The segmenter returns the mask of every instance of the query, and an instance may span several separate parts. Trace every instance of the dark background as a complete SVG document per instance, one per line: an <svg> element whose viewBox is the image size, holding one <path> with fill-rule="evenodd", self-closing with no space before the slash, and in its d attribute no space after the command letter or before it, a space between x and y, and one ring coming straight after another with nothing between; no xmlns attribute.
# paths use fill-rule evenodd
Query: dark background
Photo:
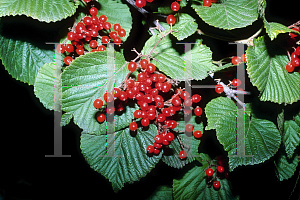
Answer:
<svg viewBox="0 0 300 200"><path fill-rule="evenodd" d="M72 156L68 158L45 158L45 155L53 154L54 119L52 111L46 110L35 96L33 90L33 86L29 86L14 79L10 76L1 63L0 72L1 100L1 111L2 117L1 121L2 129L0 136L0 199L70 199L74 198L79 199L145 199L155 190L156 186L166 184L171 186L173 179L182 171L168 167L161 162L146 177L133 184L126 184L124 189L118 193L114 193L109 182L99 174L91 169L84 159L80 151L80 129L72 122L63 129L63 154ZM299 173L299 167L291 179L279 182L274 173L272 159L263 164L239 168L230 174L234 194L240 195L241 199L287 199L292 191ZM268 3L267 18L270 22L274 21L289 25L299 20L298 8L289 1L272 1ZM207 149L214 151L213 142L215 138L215 133L206 138ZM291 199L300 199L300 185L299 182ZM221 51L220 47L210 46L212 50ZM134 17L135 23L139 23L138 16ZM132 55L128 55L126 59L132 59ZM206 45L213 45L213 40ZM133 35L129 40L135 41ZM132 45L127 47L132 49ZM216 153L221 147L217 148Z"/></svg>

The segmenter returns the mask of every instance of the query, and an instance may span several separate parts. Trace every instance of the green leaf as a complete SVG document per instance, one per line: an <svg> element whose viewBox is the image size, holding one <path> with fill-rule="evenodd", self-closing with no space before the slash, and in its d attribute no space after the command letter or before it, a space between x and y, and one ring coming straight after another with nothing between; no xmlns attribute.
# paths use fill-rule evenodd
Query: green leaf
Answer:
<svg viewBox="0 0 300 200"><path fill-rule="evenodd" d="M161 158L161 154L157 156L148 156L146 152L147 146L154 143L154 137L157 133L157 129L155 125L150 124L148 130L143 130L139 127L135 136L131 135L129 128L118 131L114 133L114 140L110 142L107 140L109 136L103 135L95 136L97 135L83 134L81 137L81 148L83 155L88 163L93 169L101 174L110 181L115 192L119 191L123 187L125 183L130 183L137 181L141 178L146 176L158 162ZM115 153L110 156L110 151Z"/></svg>
<svg viewBox="0 0 300 200"><path fill-rule="evenodd" d="M247 60L247 72L253 85L256 86L261 93L260 98L261 101L270 101L281 104L281 103L290 104L299 100L300 96L300 76L298 72L288 73L286 69L286 66L289 61L285 50L281 48L272 42L269 41L263 36L253 40L254 46L249 46L246 52Z"/></svg>
<svg viewBox="0 0 300 200"><path fill-rule="evenodd" d="M294 115L294 119L288 120L287 119L284 123L284 126L283 141L288 158L290 158L292 157L297 146L299 145L300 141L300 111L295 117Z"/></svg>
<svg viewBox="0 0 300 200"><path fill-rule="evenodd" d="M164 186L159 186L152 194L149 198L146 199L148 200L173 200L173 188L168 186L162 185Z"/></svg>
<svg viewBox="0 0 300 200"><path fill-rule="evenodd" d="M94 100L103 96L107 89L117 86L124 80L128 72L123 55L121 53L115 52L111 54L107 52L96 52L83 55L75 59L70 66L66 68L62 74L63 93L62 96L62 110L74 116L74 122L86 132L97 134L106 134L106 123L98 123L95 118L97 111L93 106ZM133 118L133 113L136 108L137 107L127 104L124 114L119 115L115 115L115 131L127 127ZM110 72L112 76L107 77ZM114 65L115 69L112 69Z"/></svg>
<svg viewBox="0 0 300 200"><path fill-rule="evenodd" d="M73 116L71 113L64 113L62 116L60 125L63 126L65 126L70 123L71 120Z"/></svg>
<svg viewBox="0 0 300 200"><path fill-rule="evenodd" d="M279 154L279 155L278 159L274 161L274 163L276 171L275 171L277 176L280 181L291 178L294 174L298 165L299 160L298 159L298 155L296 154L292 154L294 155L290 158L287 157L287 155L284 150L281 150Z"/></svg>
<svg viewBox="0 0 300 200"><path fill-rule="evenodd" d="M207 183L207 178L205 170L208 168L208 163L205 161L202 166L195 166L187 172L186 172L182 178L178 179L174 179L173 184L173 192L175 200L195 199L208 200L216 199L225 200L230 200L237 199L239 198L232 195L230 182L226 179L217 179L220 183L221 187L219 190L215 190L211 185ZM205 157L210 161L207 156L203 156L206 154L201 154L201 156Z"/></svg>
<svg viewBox="0 0 300 200"><path fill-rule="evenodd" d="M264 18L264 26L268 35L269 35L270 39L273 40L276 38L278 34L282 33L293 32L293 30L288 28L285 26L279 23L271 22L267 22L266 18L265 20Z"/></svg>
<svg viewBox="0 0 300 200"><path fill-rule="evenodd" d="M282 112L278 114L277 118L277 122L278 130L280 131L281 135L283 135L284 129L284 121L285 123L284 116L284 109L282 109Z"/></svg>
<svg viewBox="0 0 300 200"><path fill-rule="evenodd" d="M8 37L1 35L0 31L0 58L5 68L12 77L16 79L29 84L30 85L34 85L35 81L38 71L40 67L47 63L53 62L54 58L54 51L40 48L32 43L22 40L8 38Z"/></svg>
<svg viewBox="0 0 300 200"><path fill-rule="evenodd" d="M79 4L80 3L75 3L68 0L21 0L23 1L15 0L1 0L0 5L0 17L8 16L10 15L14 16L19 15L25 15L32 18L49 23L50 22L56 22L71 16L74 15Z"/></svg>
<svg viewBox="0 0 300 200"><path fill-rule="evenodd" d="M215 27L232 30L232 29L245 27L252 24L258 17L258 11L257 0L228 0L221 3L212 3L211 7L206 7L201 4L203 3L197 4L193 4L192 6L203 21Z"/></svg>
<svg viewBox="0 0 300 200"><path fill-rule="evenodd" d="M173 30L176 32L172 32L172 36L173 34L179 41L184 39L195 33L197 30L198 24L196 23L194 18L187 14L183 13L181 15L180 13L179 21L173 26Z"/></svg>
<svg viewBox="0 0 300 200"><path fill-rule="evenodd" d="M58 73L57 73L56 67L56 63L47 63L41 67L38 72L34 86L34 92L36 96L47 109L51 110L60 111L61 101L61 80L60 75L61 69L60 71L61 66L59 66ZM57 102L55 106L55 104L55 100L57 100ZM57 99L53 98L58 97Z"/></svg>
<svg viewBox="0 0 300 200"><path fill-rule="evenodd" d="M246 104L246 110L238 109L234 102L230 99L225 97L220 97L210 101L206 106L205 111L208 121L207 130L216 129L217 138L229 155L229 166L231 171L241 165L252 165L262 163L274 155L277 151L281 142L281 136L277 128L273 122L263 119L261 119L251 116L250 104Z"/></svg>
<svg viewBox="0 0 300 200"><path fill-rule="evenodd" d="M212 53L210 49L206 46L202 44L202 41L196 41L196 45L189 51L182 55L181 55L174 49L172 40L171 40L169 35L161 39L161 35L159 34L153 36L146 42L142 52L143 55L147 55L151 52L152 57L158 60L154 63L160 70L173 79L180 80L185 80L185 78L192 78L196 80L202 80L208 76L208 71L212 71L217 67L212 64ZM191 43L184 43L186 44L181 44L183 49L188 47ZM154 50L154 52L152 51L154 47L158 41L160 41ZM187 47L183 46L187 44ZM166 32L163 32L164 35Z"/></svg>
<svg viewBox="0 0 300 200"><path fill-rule="evenodd" d="M107 17L107 21L111 23L112 25L116 23L119 23L124 30L125 28L126 34L126 36L121 38L123 42L124 41L128 38L130 31L132 27L132 18L130 10L127 4L119 3L118 1L110 0L102 0L98 2L101 4L101 8L98 13L98 17L101 15L106 15Z"/></svg>

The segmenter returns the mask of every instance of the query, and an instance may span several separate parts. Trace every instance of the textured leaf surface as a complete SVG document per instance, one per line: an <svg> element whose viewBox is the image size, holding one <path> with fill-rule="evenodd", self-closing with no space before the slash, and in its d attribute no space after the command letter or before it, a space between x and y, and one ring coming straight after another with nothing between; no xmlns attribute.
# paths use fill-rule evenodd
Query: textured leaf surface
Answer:
<svg viewBox="0 0 300 200"><path fill-rule="evenodd" d="M150 125L147 131L139 129L138 127L136 136L131 136L129 128L128 128L115 132L114 137L114 141L109 142L106 135L97 135L83 134L81 137L81 146L82 153L88 163L93 169L101 174L111 182L114 190L115 191L121 190L125 183L131 183L138 180L142 177L146 176L149 172L158 162L162 155L149 157L146 152L147 145L154 143L154 137L157 132L157 129L155 125ZM114 156L108 156L107 152L114 149Z"/></svg>
<svg viewBox="0 0 300 200"><path fill-rule="evenodd" d="M291 158L296 148L300 143L300 113L298 113L295 117L294 115L294 119L284 121L284 129L283 140L285 148L288 158Z"/></svg>
<svg viewBox="0 0 300 200"><path fill-rule="evenodd" d="M0 17L11 15L15 16L16 15L25 15L31 17L40 21L51 22L59 21L75 14L77 8L79 4L68 0L0 0Z"/></svg>
<svg viewBox="0 0 300 200"><path fill-rule="evenodd" d="M116 87L124 80L128 72L125 63L125 59L121 53L115 52L113 57L106 52L95 52L93 53L89 53L74 60L70 66L66 68L62 74L63 85L62 106L62 110L74 116L74 122L87 133L104 134L106 133L106 123L98 123L95 118L97 111L93 106L94 100L103 96L109 86L113 86L113 81ZM118 130L129 125L129 124L133 118L133 113L136 107L127 105L124 113L121 115L115 115L115 130ZM108 64L107 58L113 60L114 65L109 65L109 69L113 75L108 77L108 72L107 68ZM110 68L114 66L116 68Z"/></svg>
<svg viewBox="0 0 300 200"><path fill-rule="evenodd" d="M281 103L290 104L299 100L300 96L300 76L298 72L290 73L286 72L286 65L289 61L285 50L273 43L268 41L265 37L261 37L257 39L254 39L254 46L249 46L246 52L247 60L247 71L249 75L251 83L256 86L261 93L260 96L260 100L265 101L270 101L281 104Z"/></svg>
<svg viewBox="0 0 300 200"><path fill-rule="evenodd" d="M125 41L129 35L130 31L132 27L132 18L131 13L127 4L120 3L114 0L102 0L98 2L101 4L101 8L98 13L97 15L98 17L101 15L106 15L107 17L107 21L111 23L112 24L118 23L120 24L122 28L126 30L126 36L121 38L123 42L124 41Z"/></svg>
<svg viewBox="0 0 300 200"><path fill-rule="evenodd" d="M295 154L290 158L288 158L286 154L283 149L281 152L280 150L279 158L275 161L274 162L276 168L276 172L277 176L280 181L291 178L294 174L299 163L298 156L299 155Z"/></svg>
<svg viewBox="0 0 300 200"><path fill-rule="evenodd" d="M12 77L18 80L30 84L28 85L33 85L39 69L46 63L53 62L54 58L54 52L50 50L42 49L27 41L11 39L1 35L1 30L0 33L0 58L5 68Z"/></svg>
<svg viewBox="0 0 300 200"><path fill-rule="evenodd" d="M290 29L283 25L279 23L271 22L267 22L265 19L264 22L264 26L271 40L274 40L277 36L278 34L283 33L292 32L292 29Z"/></svg>
<svg viewBox="0 0 300 200"><path fill-rule="evenodd" d="M154 50L151 55L157 60L154 64L163 72L167 75L174 79L180 80L184 80L186 76L186 78L192 78L196 80L202 80L208 76L208 71L212 71L217 67L212 64L212 53L210 49L206 46L202 44L202 41L196 41L197 44L189 51L184 54L180 55L173 47L173 43L168 35L162 39ZM146 42L142 52L143 55L146 55L150 53L157 42L160 40L161 36L160 34L153 36ZM190 44L186 42L186 44L181 44L183 49L187 49ZM187 47L183 46L187 45Z"/></svg>
<svg viewBox="0 0 300 200"><path fill-rule="evenodd" d="M162 185L164 186L159 186L152 194L147 200L173 200L173 188L168 186Z"/></svg>
<svg viewBox="0 0 300 200"><path fill-rule="evenodd" d="M205 112L208 119L208 124L207 129L216 129L217 138L224 147L224 149L228 152L229 158L229 166L231 171L235 168L241 165L252 165L261 163L267 160L277 152L281 142L281 136L277 128L273 122L266 120L253 117L250 112L249 104L247 104L246 110L239 110L238 112L235 104L231 99L224 97L220 97L210 101L205 108ZM238 152L244 152L244 156ZM251 156L247 158L245 155ZM239 131L236 130L238 126ZM239 125L237 122L238 119Z"/></svg>
<svg viewBox="0 0 300 200"><path fill-rule="evenodd" d="M201 157L205 158L202 166L195 166L187 172L186 172L182 178L178 179L174 179L173 184L173 192L175 200L195 199L208 200L216 199L223 200L229 200L238 199L238 197L234 197L231 192L231 188L230 183L227 179L218 179L222 187L217 191L211 186L209 187L207 183L207 178L205 170L208 168L208 164L205 160L210 160L209 157L204 154L201 154Z"/></svg>
<svg viewBox="0 0 300 200"><path fill-rule="evenodd" d="M207 23L212 26L224 29L232 29L245 27L252 24L258 17L258 13L257 0L227 0L220 3L212 3L211 7L206 7L201 4L203 3L197 4L193 4L192 6L200 17Z"/></svg>
<svg viewBox="0 0 300 200"><path fill-rule="evenodd" d="M196 32L198 26L194 18L187 14L184 13L180 14L180 15L178 23L175 23L174 27L173 25L173 30L176 31L171 33L179 40L179 41L184 39L188 37Z"/></svg>
<svg viewBox="0 0 300 200"><path fill-rule="evenodd" d="M34 86L34 92L44 106L46 108L50 110L60 111L60 110L56 104L55 106L55 101L54 97L60 97L58 98L57 98L58 102L56 102L59 106L60 108L61 102L61 88L60 69L60 65L59 68L59 73L55 73L56 64L54 63L47 63L40 68L38 73L36 79ZM60 87L55 87L55 86L59 86Z"/></svg>

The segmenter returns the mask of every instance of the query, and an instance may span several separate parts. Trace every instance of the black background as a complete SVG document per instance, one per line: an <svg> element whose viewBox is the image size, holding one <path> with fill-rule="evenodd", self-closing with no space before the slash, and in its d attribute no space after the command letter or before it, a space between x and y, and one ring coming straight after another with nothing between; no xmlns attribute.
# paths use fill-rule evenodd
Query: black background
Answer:
<svg viewBox="0 0 300 200"><path fill-rule="evenodd" d="M146 199L158 185L166 184L171 186L173 178L180 174L180 170L169 168L161 162L144 178L133 184L127 184L118 194L114 193L109 182L102 176L91 169L84 159L79 148L81 130L72 122L63 129L63 154L72 156L68 158L45 158L45 155L53 154L54 119L53 112L45 109L33 93L33 87L13 79L1 65L0 70L1 106L1 120L2 130L0 134L0 198L9 199L78 199ZM241 199L288 199L296 181L299 169L291 179L279 182L274 174L272 159L263 164L239 168L230 174L234 194L240 195ZM274 21L289 25L297 21L298 8L289 1L270 1L268 5L267 16L268 21ZM299 183L291 199L300 199L300 185ZM216 136L212 133L212 137L207 139L207 148L214 152L211 141ZM132 59L130 55L125 59ZM136 39L130 38L131 42Z"/></svg>

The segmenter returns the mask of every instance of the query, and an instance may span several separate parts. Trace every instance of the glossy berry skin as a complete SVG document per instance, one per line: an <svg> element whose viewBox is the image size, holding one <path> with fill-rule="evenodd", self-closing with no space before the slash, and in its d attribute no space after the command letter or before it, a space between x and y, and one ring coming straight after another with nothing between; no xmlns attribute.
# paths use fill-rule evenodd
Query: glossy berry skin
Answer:
<svg viewBox="0 0 300 200"><path fill-rule="evenodd" d="M121 29L121 25L117 23L113 25L113 29L116 31L119 31Z"/></svg>
<svg viewBox="0 0 300 200"><path fill-rule="evenodd" d="M104 122L105 118L105 115L104 114L100 114L97 118L97 121L101 123Z"/></svg>
<svg viewBox="0 0 300 200"><path fill-rule="evenodd" d="M118 35L121 37L125 37L126 36L126 32L125 29L121 28L118 32Z"/></svg>
<svg viewBox="0 0 300 200"><path fill-rule="evenodd" d="M180 6L178 2L173 2L171 5L171 9L175 12L179 10L180 8Z"/></svg>
<svg viewBox="0 0 300 200"><path fill-rule="evenodd" d="M142 126L148 126L149 124L149 119L147 118L143 118L141 121Z"/></svg>
<svg viewBox="0 0 300 200"><path fill-rule="evenodd" d="M220 188L220 182L218 181L214 181L213 184L213 186L215 190L219 190Z"/></svg>
<svg viewBox="0 0 300 200"><path fill-rule="evenodd" d="M94 7L93 6L90 10L90 14L93 16L96 16L98 12L98 9Z"/></svg>
<svg viewBox="0 0 300 200"><path fill-rule="evenodd" d="M91 48L96 48L98 45L96 40L91 40L89 44Z"/></svg>
<svg viewBox="0 0 300 200"><path fill-rule="evenodd" d="M100 109L103 105L103 101L100 99L96 99L93 104L93 105L96 109Z"/></svg>
<svg viewBox="0 0 300 200"><path fill-rule="evenodd" d="M233 79L232 81L232 85L236 87L240 86L241 85L241 81L238 79Z"/></svg>
<svg viewBox="0 0 300 200"><path fill-rule="evenodd" d="M146 0L136 0L136 6L140 8L144 7L146 4Z"/></svg>
<svg viewBox="0 0 300 200"><path fill-rule="evenodd" d="M193 130L193 125L192 124L188 124L185 126L185 130L188 132L192 132Z"/></svg>
<svg viewBox="0 0 300 200"><path fill-rule="evenodd" d="M175 137L173 133L169 132L164 136L169 142L170 142L174 140Z"/></svg>
<svg viewBox="0 0 300 200"><path fill-rule="evenodd" d="M152 73L154 72L156 68L154 64L150 63L148 65L147 63L146 70L147 72Z"/></svg>
<svg viewBox="0 0 300 200"><path fill-rule="evenodd" d="M72 57L68 56L67 55L64 59L64 63L67 65L70 65L73 60Z"/></svg>
<svg viewBox="0 0 300 200"><path fill-rule="evenodd" d="M203 2L203 6L210 7L212 2L210 1L212 0L204 0Z"/></svg>
<svg viewBox="0 0 300 200"><path fill-rule="evenodd" d="M166 20L169 25L174 25L176 21L175 17L173 16L175 15L170 15L172 14L168 15L167 20Z"/></svg>
<svg viewBox="0 0 300 200"><path fill-rule="evenodd" d="M221 84L217 84L215 87L215 91L219 94L221 94L224 90L223 86Z"/></svg>
<svg viewBox="0 0 300 200"><path fill-rule="evenodd" d="M239 57L235 56L234 56L231 61L233 65L238 65L241 61L241 59Z"/></svg>
<svg viewBox="0 0 300 200"><path fill-rule="evenodd" d="M134 72L136 70L137 66L137 64L136 63L131 61L131 63L130 61L128 65L128 69L130 72Z"/></svg>
<svg viewBox="0 0 300 200"><path fill-rule="evenodd" d="M183 150L179 152L179 157L181 160L186 159L187 155L187 152Z"/></svg>
<svg viewBox="0 0 300 200"><path fill-rule="evenodd" d="M198 139L202 137L202 135L203 135L201 131L197 130L196 131L195 130L193 134L194 136L194 137Z"/></svg>
<svg viewBox="0 0 300 200"><path fill-rule="evenodd" d="M129 127L131 131L135 131L137 128L138 127L136 122L131 122L129 126Z"/></svg>
<svg viewBox="0 0 300 200"><path fill-rule="evenodd" d="M147 146L147 152L150 154L154 152L154 147L152 145L148 145L150 146Z"/></svg>
<svg viewBox="0 0 300 200"><path fill-rule="evenodd" d="M192 98L192 102L195 103L196 103L200 102L201 98L202 97L198 94L196 94L191 97Z"/></svg>
<svg viewBox="0 0 300 200"><path fill-rule="evenodd" d="M176 97L172 99L172 104L175 106L179 106L181 103L181 101L179 97Z"/></svg>
<svg viewBox="0 0 300 200"><path fill-rule="evenodd" d="M69 32L67 35L67 39L71 41L75 40L76 36L77 35L73 32Z"/></svg>
<svg viewBox="0 0 300 200"><path fill-rule="evenodd" d="M206 170L206 175L209 177L213 176L213 169L209 168Z"/></svg>
<svg viewBox="0 0 300 200"><path fill-rule="evenodd" d="M292 62L288 62L288 65L287 63L286 68L287 72L293 72L295 68L291 63Z"/></svg>
<svg viewBox="0 0 300 200"><path fill-rule="evenodd" d="M223 166L219 166L218 165L217 170L219 173L223 173L224 171L224 167Z"/></svg>
<svg viewBox="0 0 300 200"><path fill-rule="evenodd" d="M110 40L108 36L103 36L101 39L101 40L103 44L107 44L109 41Z"/></svg>
<svg viewBox="0 0 300 200"><path fill-rule="evenodd" d="M161 135L157 135L154 137L155 143L160 144L163 142L163 137Z"/></svg>

